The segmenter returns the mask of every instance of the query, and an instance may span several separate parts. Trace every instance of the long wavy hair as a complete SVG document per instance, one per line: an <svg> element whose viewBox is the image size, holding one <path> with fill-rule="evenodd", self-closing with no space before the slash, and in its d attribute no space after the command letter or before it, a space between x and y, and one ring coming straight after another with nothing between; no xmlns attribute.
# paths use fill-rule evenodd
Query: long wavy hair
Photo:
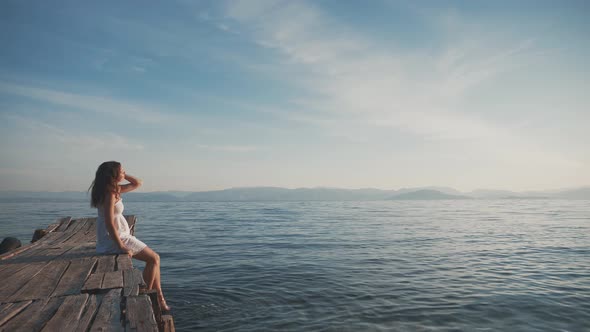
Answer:
<svg viewBox="0 0 590 332"><path fill-rule="evenodd" d="M114 161L109 161L101 164L98 168L96 172L95 178L89 189L91 192L91 207L97 208L104 203L107 193L114 193L117 201L120 197L120 188L117 181L121 170L121 163Z"/></svg>

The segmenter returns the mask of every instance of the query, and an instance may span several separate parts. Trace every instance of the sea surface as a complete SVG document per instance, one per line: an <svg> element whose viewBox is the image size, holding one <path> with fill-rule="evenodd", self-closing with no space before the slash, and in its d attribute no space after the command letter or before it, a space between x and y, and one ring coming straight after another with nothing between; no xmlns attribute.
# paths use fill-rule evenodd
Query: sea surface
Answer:
<svg viewBox="0 0 590 332"><path fill-rule="evenodd" d="M590 201L545 200L447 200L443 201L311 202L130 202L125 204L125 213L138 215L136 235L161 255L164 292L173 309L177 331L590 331ZM96 212L85 203L0 203L0 237L15 236L29 242L35 228L44 228L60 216L94 216Z"/></svg>

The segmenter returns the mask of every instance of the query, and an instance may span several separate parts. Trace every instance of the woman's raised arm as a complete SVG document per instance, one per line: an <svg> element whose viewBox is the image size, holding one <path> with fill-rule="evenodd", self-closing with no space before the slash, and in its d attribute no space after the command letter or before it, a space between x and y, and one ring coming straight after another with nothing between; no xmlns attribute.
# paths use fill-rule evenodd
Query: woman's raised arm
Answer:
<svg viewBox="0 0 590 332"><path fill-rule="evenodd" d="M132 191L140 187L143 183L144 182L140 179L126 173L124 179L130 182L128 184L120 185L120 193L124 193Z"/></svg>

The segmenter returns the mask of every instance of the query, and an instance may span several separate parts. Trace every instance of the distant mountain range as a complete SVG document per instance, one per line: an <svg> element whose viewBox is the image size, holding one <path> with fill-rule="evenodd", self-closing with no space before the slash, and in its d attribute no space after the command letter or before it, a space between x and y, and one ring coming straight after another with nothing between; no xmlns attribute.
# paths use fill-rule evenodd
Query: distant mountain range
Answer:
<svg viewBox="0 0 590 332"><path fill-rule="evenodd" d="M148 202L153 201L164 202L187 201L364 201L387 200L446 200L469 199L577 199L590 200L590 187L585 187L552 191L518 192L499 190L476 190L469 192L461 192L452 188L439 187L404 188L397 190L385 190L368 188L362 189L314 188L305 188L291 189L275 187L252 187L250 188L235 188L213 191L191 192L134 192L125 194L125 201L139 201ZM89 201L89 194L85 192L43 192L21 191L0 191L0 202L58 202Z"/></svg>

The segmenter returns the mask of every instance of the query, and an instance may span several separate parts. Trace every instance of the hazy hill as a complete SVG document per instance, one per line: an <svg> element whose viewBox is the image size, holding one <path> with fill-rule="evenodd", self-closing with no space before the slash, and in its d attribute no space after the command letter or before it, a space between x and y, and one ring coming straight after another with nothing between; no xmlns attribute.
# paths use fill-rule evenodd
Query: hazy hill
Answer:
<svg viewBox="0 0 590 332"><path fill-rule="evenodd" d="M423 200L476 198L481 199L528 199L541 198L564 199L585 199L590 200L590 187L547 191L523 192L516 192L501 190L493 190L479 189L465 194L451 188L438 187L403 188L398 190L385 190L369 188L357 189L322 188L303 188L291 189L275 187L252 187L250 188L233 188L221 190L196 192L171 191L165 192L133 192L124 195L126 201L141 201L145 202L160 201L164 202L179 201L364 201L387 200ZM89 202L89 193L82 191L52 192L14 191L0 191L0 202Z"/></svg>
<svg viewBox="0 0 590 332"><path fill-rule="evenodd" d="M501 198L514 197L521 196L521 194L512 191L502 190L477 189L467 193L466 194L472 197L477 198L491 198L489 199L497 198Z"/></svg>
<svg viewBox="0 0 590 332"><path fill-rule="evenodd" d="M394 193L399 194L408 193L425 190L435 191L451 195L465 195L464 193L457 190L453 188L448 187L434 186L428 186L426 187L404 188L399 189Z"/></svg>
<svg viewBox="0 0 590 332"><path fill-rule="evenodd" d="M313 188L304 188L290 189L274 187L255 187L253 188L234 188L216 191L196 192L185 196L183 200L192 201L323 201L372 200L381 200L396 192L392 190L364 189Z"/></svg>
<svg viewBox="0 0 590 332"><path fill-rule="evenodd" d="M460 195L453 195L445 193L435 190L423 189L425 190L420 190L398 194L393 196L388 199L393 200L436 200L457 199L469 199L471 198L466 196Z"/></svg>

